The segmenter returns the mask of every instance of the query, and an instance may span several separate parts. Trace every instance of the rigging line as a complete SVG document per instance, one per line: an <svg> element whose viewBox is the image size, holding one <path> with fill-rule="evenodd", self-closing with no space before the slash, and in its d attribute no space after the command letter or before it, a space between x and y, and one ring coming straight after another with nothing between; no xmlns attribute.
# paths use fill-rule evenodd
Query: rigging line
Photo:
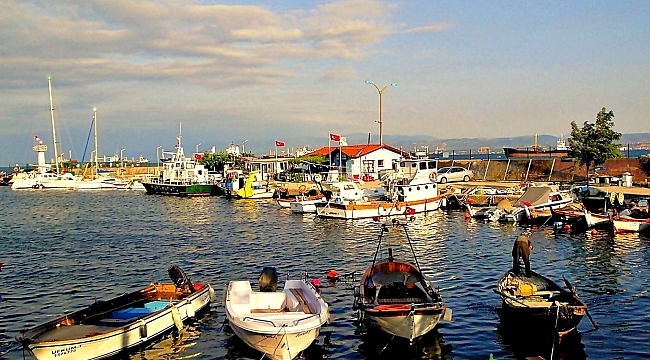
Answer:
<svg viewBox="0 0 650 360"><path fill-rule="evenodd" d="M66 131L70 145L72 149L72 153L76 155L77 153L76 149L72 140L72 137L66 123L64 121L63 126L63 127ZM60 107L58 102L57 102L55 98L53 101L55 106L55 109L58 109L58 114L62 115L61 116L57 116L55 120L61 119L65 121L63 114L62 108ZM61 146L61 141L57 139L57 143ZM56 121L56 124L59 125L59 121ZM59 148L59 152L63 149ZM58 156L58 154L55 155Z"/></svg>
<svg viewBox="0 0 650 360"><path fill-rule="evenodd" d="M411 250L416 264L419 272L422 273L419 263L415 254L413 246L405 224L400 224L404 230Z"/></svg>
<svg viewBox="0 0 650 360"><path fill-rule="evenodd" d="M385 350L390 343L395 337L395 335L393 335L389 341L387 343L377 355L378 356Z"/></svg>
<svg viewBox="0 0 650 360"><path fill-rule="evenodd" d="M370 272L367 280L365 281L369 281L371 276L372 276L372 270L376 261L378 252L379 252L382 239L385 230L387 231L386 225L382 223L381 227L381 231L379 236L378 241L377 247L374 255L372 264L370 268Z"/></svg>

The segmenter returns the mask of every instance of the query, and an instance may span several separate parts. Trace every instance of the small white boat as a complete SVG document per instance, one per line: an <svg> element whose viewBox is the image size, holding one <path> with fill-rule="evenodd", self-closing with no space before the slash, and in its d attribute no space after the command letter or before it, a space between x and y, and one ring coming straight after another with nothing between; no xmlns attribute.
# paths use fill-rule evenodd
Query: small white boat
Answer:
<svg viewBox="0 0 650 360"><path fill-rule="evenodd" d="M249 174L242 187L238 188L239 183L235 182L230 182L230 186L226 186L227 191L226 195L242 199L272 199L275 193L275 188L270 187L268 180L263 180L264 176L260 171L251 171ZM263 181L266 185L261 185Z"/></svg>
<svg viewBox="0 0 650 360"><path fill-rule="evenodd" d="M104 177L100 177L95 179L89 180L83 180L78 182L78 190L109 190L116 189L116 185L119 181L115 178L111 177L106 178Z"/></svg>
<svg viewBox="0 0 650 360"><path fill-rule="evenodd" d="M612 217L611 220L613 224L613 229L615 233L643 233L650 232L650 218L636 218L628 216L618 216L616 217Z"/></svg>
<svg viewBox="0 0 650 360"><path fill-rule="evenodd" d="M287 360L295 358L304 350L311 345L318 336L321 328L329 319L329 308L312 285L302 280L285 280L284 289L280 292L276 291L277 281L277 275L274 268L265 268L260 279L260 291L252 291L250 281L231 281L225 291L224 304L228 321L232 330L244 343L261 352L268 358ZM264 274L275 274L270 276ZM268 282L263 281L270 278Z"/></svg>
<svg viewBox="0 0 650 360"><path fill-rule="evenodd" d="M305 196L298 198L290 203L290 208L293 213L316 213L318 204L324 204L328 201L323 194L315 196Z"/></svg>
<svg viewBox="0 0 650 360"><path fill-rule="evenodd" d="M393 258L392 248L388 248L388 257L375 262L384 236L390 231L388 225L383 224L377 248L373 262L364 272L359 285L355 287L354 292L355 297L353 310L358 310L358 318L359 322L379 329L387 333L398 337L407 339L413 344L416 340L434 329L441 319L451 321L451 309L447 308L439 293L422 272L415 257L415 264ZM415 254L405 225L395 221L392 226L403 228L410 247L411 253Z"/></svg>
<svg viewBox="0 0 650 360"><path fill-rule="evenodd" d="M19 333L15 338L37 359L59 359L74 360L101 359L113 356L129 349L153 342L169 331L183 329L183 321L195 317L197 313L208 307L214 294L213 290L209 284L192 284L180 268L173 266L168 270L174 284L153 283L142 289L105 301L98 301L83 309L57 318Z"/></svg>

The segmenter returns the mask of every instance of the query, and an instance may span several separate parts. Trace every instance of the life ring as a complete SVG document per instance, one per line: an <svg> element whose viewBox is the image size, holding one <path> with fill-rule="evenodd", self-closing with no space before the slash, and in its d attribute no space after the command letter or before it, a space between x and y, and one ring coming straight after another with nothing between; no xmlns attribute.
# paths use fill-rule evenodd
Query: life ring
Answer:
<svg viewBox="0 0 650 360"><path fill-rule="evenodd" d="M304 185L300 185L299 189L298 189L301 194L305 192L306 190L306 186Z"/></svg>
<svg viewBox="0 0 650 360"><path fill-rule="evenodd" d="M387 304L385 305L379 305L374 307L373 310L380 311L387 311L402 310L406 310L410 309L410 305L398 304Z"/></svg>
<svg viewBox="0 0 650 360"><path fill-rule="evenodd" d="M281 187L278 189L280 193L285 193L287 192L287 188Z"/></svg>
<svg viewBox="0 0 650 360"><path fill-rule="evenodd" d="M437 180L437 172L433 171L429 174L429 178L431 182L435 183Z"/></svg>

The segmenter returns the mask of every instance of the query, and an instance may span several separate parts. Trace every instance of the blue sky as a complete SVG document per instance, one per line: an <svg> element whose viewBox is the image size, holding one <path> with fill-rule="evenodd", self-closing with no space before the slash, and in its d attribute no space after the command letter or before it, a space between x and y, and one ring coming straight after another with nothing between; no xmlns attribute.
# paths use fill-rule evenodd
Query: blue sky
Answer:
<svg viewBox="0 0 650 360"><path fill-rule="evenodd" d="M384 135L427 135L441 138L530 136L535 133L561 136L570 133L570 122L592 121L603 106L614 111L616 130L623 133L650 132L650 1L376 1L372 0L312 1L85 0L48 2L23 0L3 0L0 23L0 165L35 161L31 148L34 134L51 143L47 75L52 76L59 139L65 151L73 150L74 159L82 156L94 107L98 108L100 155L111 155L126 147L125 156L153 158L158 145L173 149L179 122L183 122L183 141L188 153L199 142L202 150L214 145L219 149L248 138L246 148L260 154L273 149L272 139L284 140L291 147L306 145L291 141L304 135L321 136L324 142L311 144L312 148L326 144L328 130L341 135L371 133L377 143L379 95L373 87L364 83L367 78L380 86L398 82L383 94Z"/></svg>

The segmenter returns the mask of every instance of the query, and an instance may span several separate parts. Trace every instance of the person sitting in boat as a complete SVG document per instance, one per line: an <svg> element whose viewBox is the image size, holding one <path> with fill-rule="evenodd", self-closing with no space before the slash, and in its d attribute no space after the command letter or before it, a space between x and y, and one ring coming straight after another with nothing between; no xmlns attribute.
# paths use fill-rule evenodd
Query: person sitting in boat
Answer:
<svg viewBox="0 0 650 360"><path fill-rule="evenodd" d="M529 259L531 250L532 252L533 246L530 237L532 234L529 230L525 230L518 236L514 243L512 251L513 263L513 272L518 275L520 272L520 268L519 259L523 258L525 269L526 276L529 277L531 276L530 262Z"/></svg>

